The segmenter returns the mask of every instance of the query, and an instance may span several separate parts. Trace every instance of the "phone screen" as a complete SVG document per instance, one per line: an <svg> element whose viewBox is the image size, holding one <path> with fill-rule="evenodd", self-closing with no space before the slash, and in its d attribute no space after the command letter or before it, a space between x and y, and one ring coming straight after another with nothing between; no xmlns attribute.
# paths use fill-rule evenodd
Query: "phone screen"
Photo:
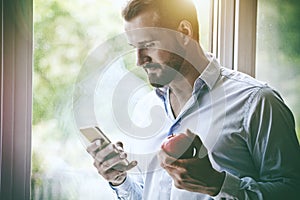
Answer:
<svg viewBox="0 0 300 200"><path fill-rule="evenodd" d="M94 127L80 128L81 133L84 135L87 140L91 143L98 139L100 140L102 145L106 145L110 143L111 143L111 142L105 134L101 131L99 127L96 126Z"/></svg>

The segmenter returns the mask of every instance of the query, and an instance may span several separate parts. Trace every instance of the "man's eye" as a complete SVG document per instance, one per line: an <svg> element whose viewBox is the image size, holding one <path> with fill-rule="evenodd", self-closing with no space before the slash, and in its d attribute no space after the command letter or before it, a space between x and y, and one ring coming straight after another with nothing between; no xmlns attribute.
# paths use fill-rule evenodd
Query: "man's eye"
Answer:
<svg viewBox="0 0 300 200"><path fill-rule="evenodd" d="M149 43L148 43L144 45L144 48L150 48L155 46L155 43L153 42Z"/></svg>

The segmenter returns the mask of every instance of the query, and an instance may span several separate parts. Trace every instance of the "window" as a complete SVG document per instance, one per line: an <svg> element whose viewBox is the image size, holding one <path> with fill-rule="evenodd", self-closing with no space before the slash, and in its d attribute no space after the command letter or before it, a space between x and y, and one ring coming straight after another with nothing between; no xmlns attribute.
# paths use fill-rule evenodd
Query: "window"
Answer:
<svg viewBox="0 0 300 200"><path fill-rule="evenodd" d="M46 0L34 0L34 19L33 15L33 3L29 0L23 1L2 1L1 28L2 32L1 49L1 69L0 73L1 83L1 139L1 199L30 199L30 182L32 191L31 199L77 199L112 198L112 193L105 181L101 179L92 166L92 160L87 154L76 133L77 129L72 121L70 116L72 89L71 85L75 82L76 76L88 52L112 36L122 32L122 23L118 11L121 6L110 1L82 0L70 1ZM297 52L296 46L294 50L288 49L289 56L273 46L262 45L266 39L275 39L265 35L278 31L278 24L266 19L273 19L274 11L280 5L266 0L259 0L258 31L258 54L255 53L256 37L256 18L257 0L205 0L201 5L196 1L200 12L201 34L201 42L204 49L211 51L216 55L224 66L243 71L253 76L255 75L255 63L258 67L256 77L270 82L270 66L279 63L286 65L288 69L294 69L290 76L296 76L283 84L274 78L270 83L280 90L298 116L297 94L296 77L299 71L296 67L299 60L292 52ZM31 143L32 63L32 21L35 25L34 40L34 78L32 142ZM290 4L282 5L286 12L295 12L296 7ZM291 70L280 70L280 74ZM286 90L293 85L293 91ZM277 14L275 19L282 20ZM32 164L30 165L32 147ZM291 33L289 37L297 37ZM300 31L291 31L295 34ZM30 178L30 170L33 170Z"/></svg>
<svg viewBox="0 0 300 200"><path fill-rule="evenodd" d="M257 71L256 75L258 79L268 82L270 86L271 86L278 90L287 104L291 109L295 117L298 136L300 140L299 130L300 132L300 89L299 85L300 71L300 62L299 55L300 51L299 47L300 39L299 11L300 7L300 3L297 1L288 0L283 3L279 1L259 0L258 8L257 53Z"/></svg>

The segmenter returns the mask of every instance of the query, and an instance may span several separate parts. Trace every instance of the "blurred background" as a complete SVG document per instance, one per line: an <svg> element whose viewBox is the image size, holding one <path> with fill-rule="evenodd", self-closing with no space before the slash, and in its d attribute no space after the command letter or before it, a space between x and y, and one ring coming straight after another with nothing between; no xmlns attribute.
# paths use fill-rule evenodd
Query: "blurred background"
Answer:
<svg viewBox="0 0 300 200"><path fill-rule="evenodd" d="M108 39L124 32L120 12L124 0L111 1L107 0L67 0L63 1L53 0L34 0L34 79L33 112L32 159L31 199L110 199L115 199L113 192L103 178L99 176L93 166L93 161L87 152L81 140L73 117L72 104L73 93L77 75L90 52ZM300 3L296 0L258 0L258 20L256 77L260 80L265 81L281 93L282 97L293 112L296 119L298 139L300 136L299 132L300 122L300 35ZM201 28L201 43L204 49L208 49L209 9L209 0L198 0L198 5Z"/></svg>

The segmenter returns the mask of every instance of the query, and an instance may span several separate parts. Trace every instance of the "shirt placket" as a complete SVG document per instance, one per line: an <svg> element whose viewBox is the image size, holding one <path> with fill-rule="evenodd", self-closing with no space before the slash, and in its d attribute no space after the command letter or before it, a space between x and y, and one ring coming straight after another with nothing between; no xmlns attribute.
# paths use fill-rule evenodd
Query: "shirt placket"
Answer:
<svg viewBox="0 0 300 200"><path fill-rule="evenodd" d="M159 186L159 191L156 192L159 192L159 200L166 200L170 199L171 193L172 184L172 180L170 176L168 175L166 171L161 172L163 173L160 180L159 184L160 188Z"/></svg>
<svg viewBox="0 0 300 200"><path fill-rule="evenodd" d="M166 110L168 116L173 122L172 126L169 129L167 136L169 136L173 134L173 132L180 128L182 119L190 114L193 110L199 106L199 100L205 91L204 87L205 85L204 81L201 79L197 79L197 84L195 84L194 90L192 96L192 97L188 102L183 111L179 115L176 119L174 118L169 100L169 91L167 91L166 96L164 99L165 110Z"/></svg>

